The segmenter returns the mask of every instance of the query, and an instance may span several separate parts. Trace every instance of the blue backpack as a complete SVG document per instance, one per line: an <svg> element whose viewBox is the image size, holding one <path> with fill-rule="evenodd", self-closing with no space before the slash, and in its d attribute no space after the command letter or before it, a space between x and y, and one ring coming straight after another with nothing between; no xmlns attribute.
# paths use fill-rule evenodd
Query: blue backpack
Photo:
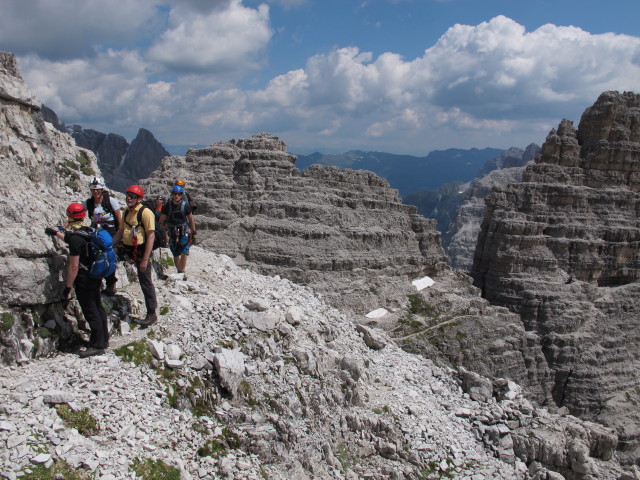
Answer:
<svg viewBox="0 0 640 480"><path fill-rule="evenodd" d="M105 229L94 229L86 227L73 232L80 235L86 239L92 261L92 265L88 268L89 277L96 278L105 278L114 273L116 266L117 259L113 247L113 240L111 234Z"/></svg>

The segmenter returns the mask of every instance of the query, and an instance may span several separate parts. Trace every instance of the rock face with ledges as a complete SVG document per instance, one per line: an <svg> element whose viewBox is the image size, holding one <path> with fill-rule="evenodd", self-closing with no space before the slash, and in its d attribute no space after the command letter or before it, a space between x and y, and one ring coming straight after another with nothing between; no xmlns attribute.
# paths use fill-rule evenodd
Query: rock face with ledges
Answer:
<svg viewBox="0 0 640 480"><path fill-rule="evenodd" d="M484 198L490 194L493 188L519 182L526 165L531 162L541 149L538 145L530 144L524 151L513 148L487 163L480 173L488 172L481 177L470 182L453 220L449 226L448 230L443 236L443 246L449 256L451 267L469 272L473 264L474 253L481 224L486 212Z"/></svg>
<svg viewBox="0 0 640 480"><path fill-rule="evenodd" d="M248 139L217 143L207 148L189 151L185 157L168 157L143 185L153 195L160 193L167 194L174 179L185 179L188 191L198 202L196 221L202 244L234 258L240 263L246 262L261 273L278 274L300 283L312 285L327 295L334 304L362 312L375 307L409 287L411 280L423 275L440 271L446 267L445 258L434 222L417 214L415 207L402 204L396 191L383 179L368 171L341 170L336 167L316 165L301 173L295 166L295 156L287 153L285 143L266 133Z"/></svg>
<svg viewBox="0 0 640 480"><path fill-rule="evenodd" d="M34 338L34 332L45 325L63 336L70 334L71 326L64 319L62 303L62 274L65 258L56 241L44 234L44 227L61 224L66 220L65 209L70 202L87 198L90 176L98 172L93 152L77 147L71 138L44 121L40 103L25 85L13 54L0 52L0 179L0 218L4 219L0 240L0 312L2 319L0 326L0 361L8 363L23 361L30 355L44 355L54 347L50 338Z"/></svg>
<svg viewBox="0 0 640 480"><path fill-rule="evenodd" d="M535 164L526 168L521 183L498 189L487 198L487 212L478 241L472 273L485 298L520 314L526 329L537 334L554 377L552 395L558 405L568 406L570 412L594 419L611 397L625 391L631 394L640 386L640 317L637 305L640 295L640 95L632 93L605 92L583 115L577 130L566 120L550 133ZM638 408L631 404L617 412L615 423L608 411L607 424L632 422L623 439L628 460L640 457L640 428L631 411Z"/></svg>

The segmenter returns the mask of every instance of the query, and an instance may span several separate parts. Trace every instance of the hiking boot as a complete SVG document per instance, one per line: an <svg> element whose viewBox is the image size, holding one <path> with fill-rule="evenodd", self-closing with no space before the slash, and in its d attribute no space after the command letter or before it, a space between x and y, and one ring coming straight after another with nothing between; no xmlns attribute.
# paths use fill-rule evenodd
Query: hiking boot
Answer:
<svg viewBox="0 0 640 480"><path fill-rule="evenodd" d="M90 346L85 349L87 350L82 351L79 353L79 357L84 358L90 357L92 356L101 355L105 353L105 349L101 349Z"/></svg>
<svg viewBox="0 0 640 480"><path fill-rule="evenodd" d="M109 284L111 285L107 285L105 289L102 292L102 294L109 296L113 296L116 294L117 290L115 284Z"/></svg>
<svg viewBox="0 0 640 480"><path fill-rule="evenodd" d="M138 323L143 326L149 326L157 322L158 318L157 319L157 315L154 311L154 313L148 313L145 319L139 321Z"/></svg>

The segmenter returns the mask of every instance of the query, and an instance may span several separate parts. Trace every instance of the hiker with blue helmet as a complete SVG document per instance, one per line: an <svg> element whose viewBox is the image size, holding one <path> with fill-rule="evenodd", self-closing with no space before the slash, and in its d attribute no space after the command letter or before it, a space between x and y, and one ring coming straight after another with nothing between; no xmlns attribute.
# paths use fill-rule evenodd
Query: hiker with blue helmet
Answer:
<svg viewBox="0 0 640 480"><path fill-rule="evenodd" d="M88 216L91 222L91 227L105 229L113 236L117 231L122 221L122 217L119 202L112 196L110 196L103 179L99 177L94 177L89 185L91 197L84 201L83 204L87 210ZM106 287L103 293L110 296L115 295L117 278L115 272L106 279Z"/></svg>
<svg viewBox="0 0 640 480"><path fill-rule="evenodd" d="M108 345L109 337L107 315L102 305L100 290L102 278L93 278L88 274L94 259L91 255L86 234L82 234L81 230L89 230L84 224L86 209L82 204L73 202L66 209L68 220L66 229L49 227L45 229L45 233L61 240L68 244L69 250L66 275L64 283L63 299L67 299L73 286L84 317L91 331L88 348L78 354L82 357L87 357L104 353Z"/></svg>
<svg viewBox="0 0 640 480"><path fill-rule="evenodd" d="M165 203L160 216L160 229L167 229L169 240L169 247L172 253L178 273L184 273L185 271L190 247L193 242L196 232L195 224L192 209L189 203L185 197L184 187L180 185L174 185L171 192L171 199Z"/></svg>

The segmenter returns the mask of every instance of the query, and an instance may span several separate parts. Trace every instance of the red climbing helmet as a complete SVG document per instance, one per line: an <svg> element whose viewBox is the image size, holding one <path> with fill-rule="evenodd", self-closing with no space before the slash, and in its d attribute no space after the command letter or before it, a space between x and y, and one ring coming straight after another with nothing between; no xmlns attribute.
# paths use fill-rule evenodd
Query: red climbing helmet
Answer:
<svg viewBox="0 0 640 480"><path fill-rule="evenodd" d="M127 194L130 193L134 194L141 198L144 197L144 190L138 185L130 185L126 191Z"/></svg>
<svg viewBox="0 0 640 480"><path fill-rule="evenodd" d="M66 212L68 217L74 219L82 219L85 217L86 211L85 207L79 203L75 202L70 204L67 208Z"/></svg>

